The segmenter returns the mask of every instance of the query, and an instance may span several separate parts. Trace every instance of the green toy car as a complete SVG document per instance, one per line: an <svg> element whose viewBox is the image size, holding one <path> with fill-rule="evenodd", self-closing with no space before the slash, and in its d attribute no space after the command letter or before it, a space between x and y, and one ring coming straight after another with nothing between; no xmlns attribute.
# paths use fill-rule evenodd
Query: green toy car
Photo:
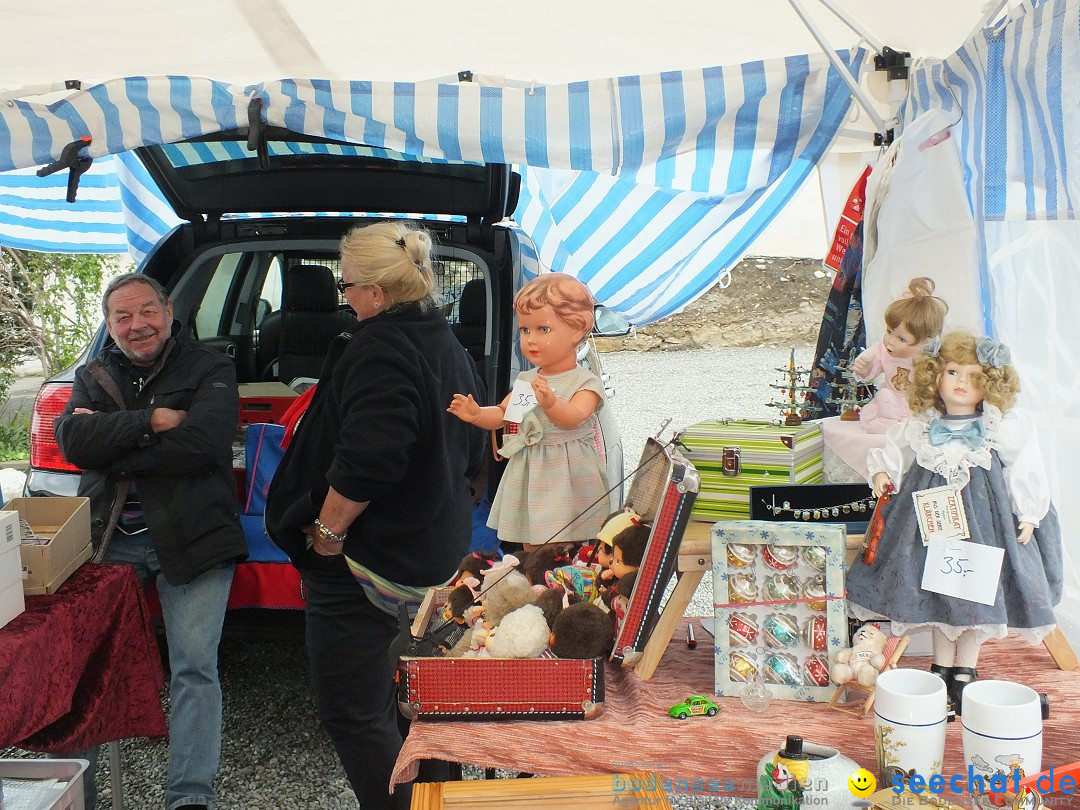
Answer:
<svg viewBox="0 0 1080 810"><path fill-rule="evenodd" d="M718 708L716 704L707 697L699 695L688 696L684 701L672 706L669 710L669 715L678 719L685 719L692 715L702 715L713 716L717 714Z"/></svg>

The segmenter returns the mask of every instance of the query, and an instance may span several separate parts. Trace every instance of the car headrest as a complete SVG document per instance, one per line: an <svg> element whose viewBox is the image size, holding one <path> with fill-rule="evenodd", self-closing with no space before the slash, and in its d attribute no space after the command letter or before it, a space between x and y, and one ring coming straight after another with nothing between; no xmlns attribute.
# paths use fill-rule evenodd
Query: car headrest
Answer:
<svg viewBox="0 0 1080 810"><path fill-rule="evenodd" d="M337 310L339 303L334 274L328 267L321 265L296 265L288 268L283 282L282 297L282 311L311 311L328 312Z"/></svg>
<svg viewBox="0 0 1080 810"><path fill-rule="evenodd" d="M464 326L473 326L486 327L487 304L486 287L483 277L468 281L463 287L459 304L459 323Z"/></svg>

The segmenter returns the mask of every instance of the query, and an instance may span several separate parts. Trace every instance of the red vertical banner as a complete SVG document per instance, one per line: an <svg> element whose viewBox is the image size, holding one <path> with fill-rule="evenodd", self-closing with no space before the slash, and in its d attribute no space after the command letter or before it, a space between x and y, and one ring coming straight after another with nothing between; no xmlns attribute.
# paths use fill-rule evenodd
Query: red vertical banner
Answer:
<svg viewBox="0 0 1080 810"><path fill-rule="evenodd" d="M868 165L853 187L838 222L830 250L823 264L835 271L839 271L842 260L852 234L864 215L867 179L872 168Z"/></svg>

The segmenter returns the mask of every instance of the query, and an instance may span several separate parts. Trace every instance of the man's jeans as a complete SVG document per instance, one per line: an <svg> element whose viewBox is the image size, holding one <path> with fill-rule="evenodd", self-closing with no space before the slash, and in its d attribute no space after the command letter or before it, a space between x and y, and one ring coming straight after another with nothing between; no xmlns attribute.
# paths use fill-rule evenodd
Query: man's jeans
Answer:
<svg viewBox="0 0 1080 810"><path fill-rule="evenodd" d="M218 670L218 651L224 615L233 577L233 565L220 566L205 572L186 585L171 586L162 574L155 550L150 544L125 542L123 538L113 536L103 562L133 565L144 585L156 580L168 642L170 677L169 763L165 799L166 810L187 804L204 804L212 808L215 798L212 783L218 768L221 750L222 698ZM91 759L92 767L87 770L87 810L93 810L96 804L93 766L97 759L97 748L72 755Z"/></svg>

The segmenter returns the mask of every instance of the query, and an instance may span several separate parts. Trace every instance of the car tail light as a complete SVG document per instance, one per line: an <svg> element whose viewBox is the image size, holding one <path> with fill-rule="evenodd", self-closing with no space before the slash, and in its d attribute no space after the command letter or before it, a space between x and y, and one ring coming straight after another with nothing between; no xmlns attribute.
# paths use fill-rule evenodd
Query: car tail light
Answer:
<svg viewBox="0 0 1080 810"><path fill-rule="evenodd" d="M62 413L71 397L72 391L72 383L46 383L41 388L36 398L31 424L30 443L30 464L33 468L59 472L80 472L79 468L73 465L65 459L56 440L53 427L53 420Z"/></svg>

